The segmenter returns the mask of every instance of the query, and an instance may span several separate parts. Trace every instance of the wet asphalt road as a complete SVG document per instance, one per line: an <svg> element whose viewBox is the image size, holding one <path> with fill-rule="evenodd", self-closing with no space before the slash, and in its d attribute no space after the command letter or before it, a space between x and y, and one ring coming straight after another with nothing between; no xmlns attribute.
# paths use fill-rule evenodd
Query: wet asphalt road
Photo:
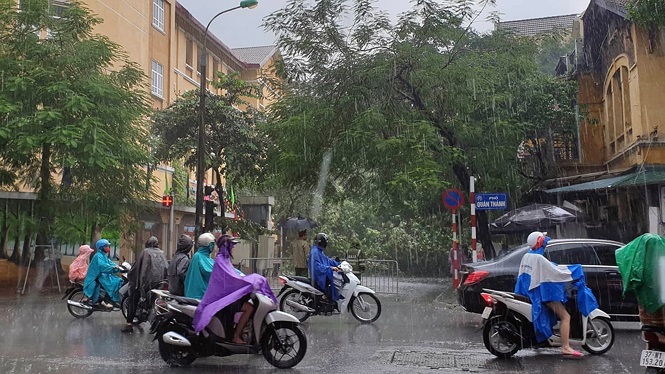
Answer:
<svg viewBox="0 0 665 374"><path fill-rule="evenodd" d="M161 359L145 323L143 331L135 329L134 334L122 334L120 330L124 322L120 313L95 313L87 319L79 320L72 317L58 295L29 294L24 296L6 295L0 298L0 373L214 373L275 373L280 372L329 374L348 373L466 373L471 372L494 373L634 373L643 372L638 363L640 351L643 347L635 324L623 324L617 334L614 347L604 356L586 356L579 360L562 358L556 350L548 349L520 351L513 360L494 359L483 346L481 332L477 331L480 316L463 312L454 301L448 285L438 281L423 282L403 281L400 285L401 298L381 296L383 311L380 319L373 325L360 325L349 315L311 318L302 325L309 340L306 358L292 370L276 370L259 355L199 358L188 368L169 368Z"/></svg>

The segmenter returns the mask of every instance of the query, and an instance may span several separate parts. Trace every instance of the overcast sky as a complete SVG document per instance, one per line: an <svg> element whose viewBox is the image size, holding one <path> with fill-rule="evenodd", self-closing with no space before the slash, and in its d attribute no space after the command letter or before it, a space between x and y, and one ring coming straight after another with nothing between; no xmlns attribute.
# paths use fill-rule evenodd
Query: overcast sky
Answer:
<svg viewBox="0 0 665 374"><path fill-rule="evenodd" d="M267 45L274 44L275 36L266 32L261 26L263 18L286 4L288 0L259 0L259 5L254 9L239 9L219 17L211 25L210 30L221 40L231 48ZM588 0L496 0L497 6L489 10L501 12L503 21L580 13L586 8L589 2ZM240 0L177 0L203 24L207 25L213 15L221 11L238 5ZM409 9L411 2L406 0L377 0L376 5L394 16ZM493 28L492 24L485 21L483 15L476 24L475 28L480 31L486 31Z"/></svg>

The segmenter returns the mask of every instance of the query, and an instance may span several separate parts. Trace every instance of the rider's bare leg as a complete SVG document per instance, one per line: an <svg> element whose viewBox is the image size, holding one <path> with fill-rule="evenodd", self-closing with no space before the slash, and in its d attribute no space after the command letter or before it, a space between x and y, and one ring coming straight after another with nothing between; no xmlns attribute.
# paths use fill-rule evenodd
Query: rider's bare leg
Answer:
<svg viewBox="0 0 665 374"><path fill-rule="evenodd" d="M561 350L562 354L574 354L578 352L571 348L570 343L570 315L566 310L562 302L550 302L546 304L557 316L560 321L560 328L559 328L561 339Z"/></svg>
<svg viewBox="0 0 665 374"><path fill-rule="evenodd" d="M232 342L236 344L244 344L249 343L243 341L241 337L242 332L249 320L253 308L251 304L245 301L241 309L242 315L239 320L236 326L233 337Z"/></svg>

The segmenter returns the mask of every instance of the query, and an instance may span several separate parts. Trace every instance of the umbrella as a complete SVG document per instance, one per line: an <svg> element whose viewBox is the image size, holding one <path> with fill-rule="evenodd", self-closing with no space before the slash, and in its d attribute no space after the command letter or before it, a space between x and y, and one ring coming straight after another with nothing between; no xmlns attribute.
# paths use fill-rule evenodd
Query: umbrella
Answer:
<svg viewBox="0 0 665 374"><path fill-rule="evenodd" d="M282 228L286 230L293 229L300 231L301 230L306 230L314 228L318 226L316 223L308 218L300 217L290 217L284 221L281 225Z"/></svg>
<svg viewBox="0 0 665 374"><path fill-rule="evenodd" d="M557 206L546 204L533 204L516 209L501 216L490 224L490 229L492 233L502 233L528 231L541 229L564 223L578 220L579 216Z"/></svg>

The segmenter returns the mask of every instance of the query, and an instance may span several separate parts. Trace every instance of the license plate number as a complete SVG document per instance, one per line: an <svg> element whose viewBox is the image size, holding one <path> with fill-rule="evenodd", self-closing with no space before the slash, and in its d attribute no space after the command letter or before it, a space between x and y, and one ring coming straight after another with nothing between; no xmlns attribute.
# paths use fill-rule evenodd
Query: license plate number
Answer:
<svg viewBox="0 0 665 374"><path fill-rule="evenodd" d="M492 311L492 308L486 306L482 314L482 318L484 319L488 319Z"/></svg>
<svg viewBox="0 0 665 374"><path fill-rule="evenodd" d="M643 350L641 354L640 363L641 366L650 367L665 368L665 352L656 351L650 350Z"/></svg>

